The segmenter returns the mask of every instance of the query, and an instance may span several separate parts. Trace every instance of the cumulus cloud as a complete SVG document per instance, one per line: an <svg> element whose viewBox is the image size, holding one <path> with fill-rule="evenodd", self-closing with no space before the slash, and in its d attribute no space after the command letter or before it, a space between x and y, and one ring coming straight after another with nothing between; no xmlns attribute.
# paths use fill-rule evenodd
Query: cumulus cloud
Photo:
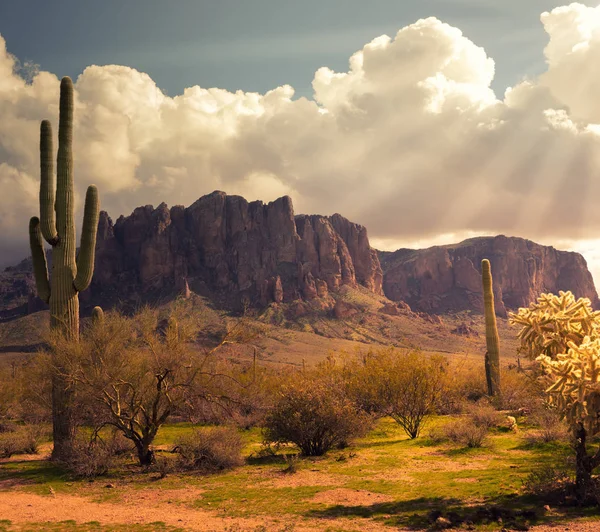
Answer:
<svg viewBox="0 0 600 532"><path fill-rule="evenodd" d="M347 72L336 72L324 66L314 74L314 98L295 98L292 86L282 86L262 94L190 87L177 97L166 96L148 75L125 66L89 66L76 81L75 165L77 194L81 198L88 183L98 184L103 206L114 218L142 204L191 204L197 197L217 189L267 201L288 193L299 212L330 214L336 211L367 226L373 241L387 247L479 234L511 234L546 242L586 242L584 249L600 234L600 211L593 203L600 189L600 61L600 9L571 4L540 16L549 40L544 51L548 68L538 79L525 81L498 97L491 89L495 61L457 29L431 17L401 29L394 37L378 36L350 58ZM27 253L27 218L37 212L38 148L39 120L49 118L57 125L58 78L49 72L36 72L29 83L19 75L0 35L0 247L4 264Z"/></svg>

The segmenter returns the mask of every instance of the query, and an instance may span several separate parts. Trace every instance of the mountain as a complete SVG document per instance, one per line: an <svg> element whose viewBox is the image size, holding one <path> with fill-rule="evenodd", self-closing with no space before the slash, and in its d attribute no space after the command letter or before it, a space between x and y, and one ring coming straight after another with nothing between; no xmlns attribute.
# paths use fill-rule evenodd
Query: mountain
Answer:
<svg viewBox="0 0 600 532"><path fill-rule="evenodd" d="M106 212L100 214L95 275L91 288L82 295L84 302L101 302L144 297L153 298L189 289L199 294L208 296L221 306L233 308L246 304L265 305L271 302L288 302L301 298L305 300L324 298L344 285L364 287L376 294L382 294L383 276L377 252L370 247L366 229L336 214L332 217L299 215L295 217L290 197L283 197L267 204L260 201L247 202L244 198L217 191L202 197L186 209L182 205L168 208L166 204L136 208L130 216L121 216L114 224Z"/></svg>
<svg viewBox="0 0 600 532"><path fill-rule="evenodd" d="M419 250L403 249L393 252L378 252L370 246L366 228L340 216L294 215L291 198L283 197L267 204L216 191L199 199L189 207L160 205L137 207L130 216L121 216L114 223L106 212L101 212L98 229L95 273L91 287L80 295L84 311L97 304L132 309L144 303L166 302L178 294L193 292L209 299L217 308L238 310L248 305L263 308L273 304L286 304L291 317L296 319L313 311L328 311L337 318L343 318L357 311L345 304L337 294L342 288L357 289L381 298L388 314L410 307L415 311L436 314L482 309L480 266L482 257L490 259L494 278L497 314L506 317L506 310L526 306L544 291L572 290L576 296L589 297L596 306L599 299L583 256L518 238L501 236L470 239L458 244ZM31 261L27 259L0 274L0 322L44 308L35 296Z"/></svg>
<svg viewBox="0 0 600 532"><path fill-rule="evenodd" d="M495 293L496 313L501 316L506 316L507 310L527 306L543 292L571 291L578 297L588 297L596 309L600 303L591 274L583 257L579 253L560 251L550 246L543 246L525 239L500 235L495 237L482 237L470 239L454 245L437 246L422 250L401 249L394 252L378 252L384 273L383 289L386 296L394 302L404 301L414 309L431 313L443 313L468 309L483 310L483 301L481 279L481 260L486 257L491 261Z"/></svg>

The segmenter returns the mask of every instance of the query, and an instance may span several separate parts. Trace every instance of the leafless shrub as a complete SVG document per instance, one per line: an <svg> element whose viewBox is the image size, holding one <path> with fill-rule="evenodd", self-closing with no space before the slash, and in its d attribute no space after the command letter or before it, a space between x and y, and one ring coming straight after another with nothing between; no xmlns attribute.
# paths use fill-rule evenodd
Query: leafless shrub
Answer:
<svg viewBox="0 0 600 532"><path fill-rule="evenodd" d="M98 439L90 441L86 439L78 438L71 445L68 453L63 462L66 469L78 478L94 478L100 476L106 475L114 462L114 454L110 446Z"/></svg>
<svg viewBox="0 0 600 532"><path fill-rule="evenodd" d="M237 430L229 427L215 427L196 430L193 434L183 437L176 443L174 451L178 453L178 467L185 470L195 470L205 472L213 472L231 469L242 465L244 461L242 455L243 441Z"/></svg>
<svg viewBox="0 0 600 532"><path fill-rule="evenodd" d="M528 418L529 422L538 428L528 431L524 436L526 441L533 445L543 443L547 443L561 441L566 441L569 437L568 431L565 423L560 420L560 416L556 410L540 406L534 410Z"/></svg>
<svg viewBox="0 0 600 532"><path fill-rule="evenodd" d="M467 418L465 419L460 419L447 424L444 428L444 432L448 439L454 443L463 445L470 448L477 448L482 446L487 438L488 430L485 426L479 426L474 423L473 420Z"/></svg>

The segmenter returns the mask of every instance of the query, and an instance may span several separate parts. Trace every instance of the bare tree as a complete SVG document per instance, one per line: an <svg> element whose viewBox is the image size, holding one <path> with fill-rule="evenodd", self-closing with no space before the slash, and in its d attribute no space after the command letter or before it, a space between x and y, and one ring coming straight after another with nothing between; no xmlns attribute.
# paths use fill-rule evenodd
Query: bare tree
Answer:
<svg viewBox="0 0 600 532"><path fill-rule="evenodd" d="M218 344L209 349L202 347L198 341L201 317L191 312L187 315L160 320L157 311L147 309L132 318L109 312L104 320L90 323L78 344L55 338L54 350L65 356L64 364L68 369L68 377L77 390L79 403L94 415L97 426L112 425L135 444L140 465L150 465L154 460L154 453L151 447L159 429L172 415L194 399L202 398L208 401L225 401L228 397L226 384L233 385L234 380L219 372L217 353L227 344L249 341L251 336L243 320L230 328Z"/></svg>

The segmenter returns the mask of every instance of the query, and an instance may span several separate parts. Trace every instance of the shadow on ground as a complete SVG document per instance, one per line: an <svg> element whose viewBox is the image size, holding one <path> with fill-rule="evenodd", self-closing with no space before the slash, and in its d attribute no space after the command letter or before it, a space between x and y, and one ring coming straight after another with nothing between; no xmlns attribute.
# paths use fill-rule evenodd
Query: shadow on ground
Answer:
<svg viewBox="0 0 600 532"><path fill-rule="evenodd" d="M395 527L404 527L416 530L434 530L457 527L468 530L483 525L497 525L498 529L515 530L528 530L532 525L553 522L557 523L580 517L600 516L600 507L590 508L566 507L548 511L544 509L545 502L531 495L523 496L516 495L474 504L466 504L458 499L441 497L419 498L405 501L378 503L370 505L347 506L337 505L322 509L317 509L306 512L308 517L326 520L342 517L357 517L370 518L382 521L387 525Z"/></svg>

